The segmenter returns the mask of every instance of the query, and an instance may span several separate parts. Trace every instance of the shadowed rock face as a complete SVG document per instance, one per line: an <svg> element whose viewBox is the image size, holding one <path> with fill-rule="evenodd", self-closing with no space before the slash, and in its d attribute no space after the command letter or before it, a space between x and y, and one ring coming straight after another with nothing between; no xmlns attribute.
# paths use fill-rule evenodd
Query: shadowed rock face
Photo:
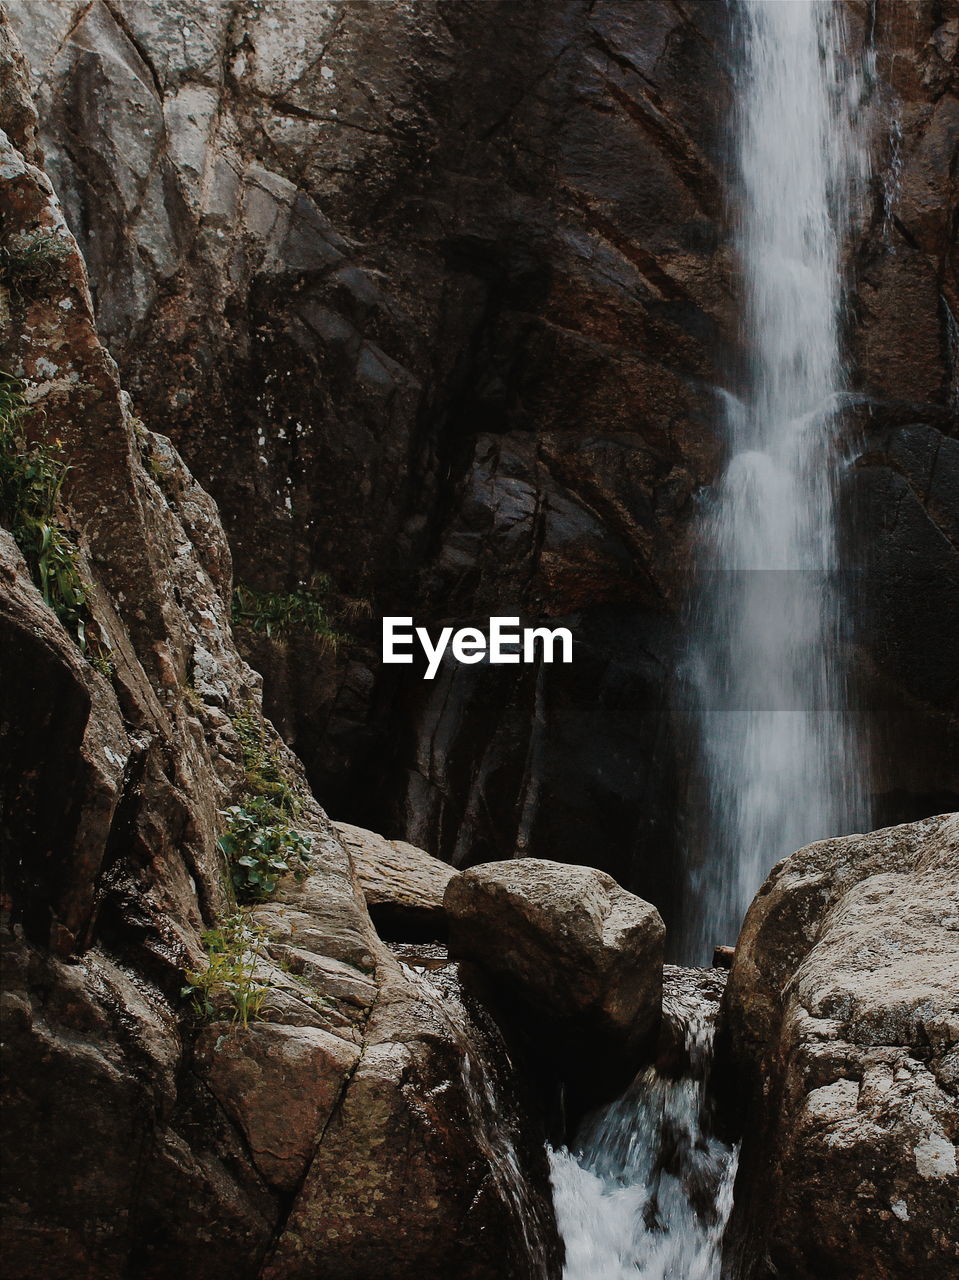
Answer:
<svg viewBox="0 0 959 1280"><path fill-rule="evenodd" d="M852 662L872 737L876 825L906 821L959 806L959 671L947 656L959 627L959 558L955 518L959 507L959 266L955 250L959 230L956 179L959 138L959 2L902 4L881 0L870 10L851 5L851 16L864 18L863 37L874 41L877 73L874 201L871 220L858 250L849 341L855 385L870 397L853 440L854 461L843 484L845 505L865 572L857 604L863 611L862 635Z"/></svg>
<svg viewBox="0 0 959 1280"><path fill-rule="evenodd" d="M359 643L333 661L303 636L281 644L252 640L249 652L266 677L268 708L338 815L406 837L460 864L528 851L581 862L581 833L592 826L621 877L635 861L640 883L651 883L670 846L670 730L663 709L694 492L715 467L714 392L731 304L728 254L719 249L721 204L714 140L724 101L723 6L712 4L398 0L387 3L94 3L45 6L22 30L36 78L50 167L89 260L101 326L138 402L156 406L164 425L223 509L240 579L283 590L324 571L346 596L372 599L375 613L412 613L420 623L512 612L570 620L579 641L573 671L462 670L448 689L445 741L435 731L436 689L404 671L380 673L376 625L348 622ZM590 753L576 748L591 707Z"/></svg>
<svg viewBox="0 0 959 1280"><path fill-rule="evenodd" d="M813 844L786 859L773 871L747 915L726 990L725 1009L734 1072L751 1110L745 1132L731 1235L745 1244L748 1276L837 1277L916 1275L928 1280L955 1273L959 1257L954 1228L959 1181L959 1111L957 1107L957 1041L959 1037L959 953L956 886L959 875L959 815L954 814L858 836Z"/></svg>
<svg viewBox="0 0 959 1280"><path fill-rule="evenodd" d="M493 1079L495 1048L461 1002L425 985L397 963L373 930L347 850L306 788L302 768L261 715L260 680L235 649L229 618L231 560L217 511L170 443L133 416L95 322L84 263L34 149L23 69L11 58L0 80L2 207L0 211L0 367L21 379L31 411L19 421L32 443L60 446L69 470L56 515L75 546L86 594L88 659L38 591L16 541L0 529L0 856L2 872L4 1172L3 1203L4 1266L12 1280L96 1280L236 1277L390 1276L549 1277L558 1269L541 1132L520 1117L505 1071ZM260 996L259 1018L245 1026L223 990L212 1002L210 1023L198 1027L182 990L187 975L207 969L204 932L236 909L218 839L223 809L249 791L250 769L238 723L241 714L302 802L296 822L311 839L309 873L302 884L285 883L251 918L261 931L248 977ZM47 245L42 271L12 271L29 244ZM506 1143L512 1145L512 1182L501 1174ZM5 483L3 519L17 526Z"/></svg>

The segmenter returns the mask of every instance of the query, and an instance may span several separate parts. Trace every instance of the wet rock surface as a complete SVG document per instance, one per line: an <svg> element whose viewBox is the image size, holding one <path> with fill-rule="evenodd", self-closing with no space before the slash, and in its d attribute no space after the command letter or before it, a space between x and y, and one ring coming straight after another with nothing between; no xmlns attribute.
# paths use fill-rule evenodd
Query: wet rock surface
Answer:
<svg viewBox="0 0 959 1280"><path fill-rule="evenodd" d="M785 1274L799 1278L911 1274L930 1279L954 1273L959 1262L954 1213L958 1191L959 1087L956 1071L959 1030L959 941L956 887L959 870L959 815L948 816L809 846L782 862L770 876L746 917L724 1003L733 1064L751 1111L745 1127L732 1237L746 1259L748 1275Z"/></svg>
<svg viewBox="0 0 959 1280"><path fill-rule="evenodd" d="M657 1044L656 1069L661 1075L702 1074L706 1064L701 1051L703 1041L689 1035L691 1021L697 1020L709 1028L715 1027L727 978L725 970L714 968L693 968L666 964L663 969L663 1006ZM712 1036L708 1041L711 1049Z"/></svg>

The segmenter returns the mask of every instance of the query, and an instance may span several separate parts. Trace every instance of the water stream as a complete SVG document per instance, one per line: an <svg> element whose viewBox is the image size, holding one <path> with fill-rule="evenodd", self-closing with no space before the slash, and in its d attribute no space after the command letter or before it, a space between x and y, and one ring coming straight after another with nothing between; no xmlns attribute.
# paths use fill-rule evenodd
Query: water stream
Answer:
<svg viewBox="0 0 959 1280"><path fill-rule="evenodd" d="M723 1235L731 1206L738 1153L712 1132L709 1085L713 1032L722 984L720 974L667 967L663 1014L682 1039L684 1064L680 1074L666 1073L654 1066L641 1073L622 1097L587 1120L572 1147L550 1153L555 1208L566 1252L564 1280L711 1280L718 1276Z"/></svg>
<svg viewBox="0 0 959 1280"><path fill-rule="evenodd" d="M715 943L734 943L745 909L776 860L812 840L854 830L866 821L860 766L846 689L844 585L836 520L836 487L841 464L836 441L847 387L841 351L844 241L867 168L867 151L856 122L863 109L864 80L857 62L845 53L844 6L827 0L742 0L730 6L739 32L732 135L735 171L730 190L742 284L742 374L736 392L723 395L728 462L702 509L700 583L693 613L687 679L699 753L692 769L684 913L671 945L683 964L707 964ZM566 1250L565 1280L719 1280L723 1231L730 1212L736 1155L711 1132L709 1101L710 1017L694 1002L682 1012L691 1069L677 1079L645 1071L620 1100L589 1121L570 1148L552 1154L555 1206Z"/></svg>

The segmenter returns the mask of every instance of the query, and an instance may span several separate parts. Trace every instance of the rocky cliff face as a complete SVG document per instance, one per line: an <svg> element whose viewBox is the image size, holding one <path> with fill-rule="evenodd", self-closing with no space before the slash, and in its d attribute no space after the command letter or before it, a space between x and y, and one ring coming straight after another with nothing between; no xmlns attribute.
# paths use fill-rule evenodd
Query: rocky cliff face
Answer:
<svg viewBox="0 0 959 1280"><path fill-rule="evenodd" d="M404 0L382 3L102 0L17 5L34 77L51 173L90 265L100 326L137 401L150 405L221 506L241 581L284 590L328 573L343 596L426 623L512 612L572 620L578 641L573 669L445 668L434 685L378 667L376 627L352 618L353 643L333 660L305 636L247 648L266 678L267 706L338 816L404 836L459 864L525 852L602 865L669 908L673 799L680 747L667 711L695 492L716 473L717 397L735 347L732 261L726 246L719 138L726 110L731 11L714 2ZM871 411L848 496L863 543L873 545L875 633L859 657L877 734L875 786L891 816L926 812L959 788L944 747L956 744L955 712L943 712L942 616L956 617L951 537L956 290L950 185L955 121L955 3L849 3L852 39L874 46L882 84L875 199L863 245L853 348ZM937 590L896 586L921 556ZM895 745L916 743L906 772Z"/></svg>
<svg viewBox="0 0 959 1280"><path fill-rule="evenodd" d="M307 790L300 766L261 717L259 677L239 658L230 629L231 560L216 508L169 443L133 415L95 323L84 263L39 160L32 109L2 14L5 51L0 169L4 185L0 238L5 517L22 542L0 530L0 655L4 993L4 1266L13 1277L254 1277L460 1274L468 1277L553 1274L552 1215L536 1186L546 1185L542 1137L528 1134L497 1061L496 1033L479 1025L454 987L433 987L399 964L375 935L345 846ZM225 806L247 794L265 760L283 792L296 796L295 823L311 844L302 884L289 881L237 925L226 859L217 842ZM44 519L42 545L25 537L26 510L42 469L59 476L66 465L64 488ZM43 576L57 547L60 588Z"/></svg>
<svg viewBox="0 0 959 1280"><path fill-rule="evenodd" d="M669 836L670 752L651 749L670 735L663 707L693 492L714 469L713 391L730 308L729 257L718 247L721 198L713 143L725 90L721 5L479 2L149 4L44 4L21 26L36 80L50 169L90 263L100 325L137 400L151 405L223 510L240 580L283 589L327 572L346 596L372 599L375 613L412 613L420 623L501 613L574 618L578 644L574 670L445 670L434 686L378 669L376 628L349 623L359 642L333 664L302 638L250 651L267 675L267 703L338 815L405 836L460 863L526 850L600 864L623 872L635 855L650 877Z"/></svg>
<svg viewBox="0 0 959 1280"><path fill-rule="evenodd" d="M876 72L873 212L856 261L850 353L856 385L869 399L859 410L861 434L852 441L853 462L844 491L863 573L857 604L865 611L855 659L873 747L873 786L876 824L904 821L958 806L959 673L948 655L959 624L959 562L955 515L959 508L959 296L957 164L959 153L959 3L902 3L880 0L863 12L862 38L875 48Z"/></svg>
<svg viewBox="0 0 959 1280"><path fill-rule="evenodd" d="M720 141L731 52L728 8L706 0L17 0L11 14L27 63L1 22L3 366L26 383L29 431L70 463L59 514L84 584L88 658L44 602L13 539L0 544L0 657L20 678L3 681L3 859L13 1199L5 1239L15 1276L247 1276L363 1276L527 1274L530 1242L555 1272L552 1218L535 1189L543 1170L535 1117L523 1127L488 1029L453 982L413 975L376 938L343 840L308 794L300 767L260 714L260 678L237 651L229 624L232 581L285 591L333 578L332 606L353 639L334 655L305 631L277 641L247 634L243 649L265 678L267 707L335 814L409 838L459 864L527 852L612 870L668 913L681 742L668 710L697 491L714 476L720 449L715 390L735 362L735 267L725 243ZM848 523L870 553L860 692L874 723L874 788L890 818L933 812L959 793L954 637L959 615L956 440L956 0L848 0L852 38L876 49L877 174L856 261L849 344L863 401L849 435ZM755 1222L772 1255L893 1266L879 1237L887 1216L930 1227L915 1256L935 1266L951 1087L939 1021L918 1031L927 943L910 931L916 982L890 1012L857 968L861 918L896 933L871 878L822 866L807 852L753 913L728 1005L740 1063L767 1069L781 1104L782 1167L757 1146L746 1163L774 1185L782 1228ZM314 843L308 877L254 913L251 972L262 1016L244 1029L219 1005L201 1030L184 1015L183 974L206 963L204 931L231 910L217 838L223 807L244 794L249 727L301 798L298 822ZM573 668L445 668L434 684L379 668L372 613L466 622L508 612L572 622L578 642ZM852 1193L886 1122L917 1160L869 1182L863 1248L828 1210L826 1145ZM936 904L939 827L896 843L905 872L862 845L863 866ZM771 902L792 911L807 871L824 890L781 956L762 923ZM815 1257L804 1235L799 1193L821 1207L830 1230Z"/></svg>
<svg viewBox="0 0 959 1280"><path fill-rule="evenodd" d="M749 1106L732 1229L744 1256L744 1275L805 1278L915 1275L933 1280L956 1273L959 1258L955 1229L959 1143L959 954L956 886L959 875L959 814L810 846L774 869L747 916L726 990L725 1007L735 1075Z"/></svg>

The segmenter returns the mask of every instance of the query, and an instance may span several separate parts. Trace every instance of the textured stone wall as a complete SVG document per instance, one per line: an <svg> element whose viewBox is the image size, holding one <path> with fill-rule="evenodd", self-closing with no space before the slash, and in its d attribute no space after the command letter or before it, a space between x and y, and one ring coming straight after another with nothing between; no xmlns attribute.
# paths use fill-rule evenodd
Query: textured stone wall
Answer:
<svg viewBox="0 0 959 1280"><path fill-rule="evenodd" d="M432 988L399 964L374 931L346 848L307 788L301 767L260 714L260 679L236 651L230 624L231 558L216 507L157 427L163 415L142 404L147 423L133 415L95 321L85 265L40 159L26 84L0 5L0 118L11 133L0 132L0 368L21 380L29 410L21 429L70 467L55 516L74 543L86 596L86 652L42 597L13 536L0 528L0 862L2 869L4 1176L2 1203L5 1275L96 1280L243 1277L369 1276L552 1276L557 1253L541 1131L520 1112L496 1034L481 1027L456 991ZM301 799L294 820L311 843L306 879L289 879L248 918L259 939L231 957L259 992L259 1016L247 1025L224 988L201 1019L184 996L188 975L205 972L213 944L203 933L236 910L220 836L226 805L240 801L251 787L240 717ZM45 245L40 267L22 266L26 249ZM512 1143L512 1181L504 1177L505 1143Z"/></svg>
<svg viewBox="0 0 959 1280"><path fill-rule="evenodd" d="M959 873L959 814L950 814L871 833L811 845L784 860L770 875L747 915L723 1002L733 1084L744 1107L742 1151L728 1246L744 1263L735 1273L755 1278L783 1275L799 1280L911 1275L931 1280L955 1274L959 1261L954 1211L959 1183L959 1110L957 1104L959 953L956 934L956 880Z"/></svg>
<svg viewBox="0 0 959 1280"><path fill-rule="evenodd" d="M459 861L510 854L519 846L629 871L634 851L652 876L670 844L670 730L663 706L694 493L716 465L714 386L732 304L714 140L725 93L722 6L661 3L312 3L43 5L22 28L37 82L49 165L92 268L99 320L137 401L149 402L221 505L241 579L282 589L327 572L343 593L424 622L502 613L571 618L579 641L573 670L447 672L435 688L378 669L376 629L359 618L348 626L360 642L334 664L304 640L250 650L267 679L267 703L337 815L385 825Z"/></svg>

